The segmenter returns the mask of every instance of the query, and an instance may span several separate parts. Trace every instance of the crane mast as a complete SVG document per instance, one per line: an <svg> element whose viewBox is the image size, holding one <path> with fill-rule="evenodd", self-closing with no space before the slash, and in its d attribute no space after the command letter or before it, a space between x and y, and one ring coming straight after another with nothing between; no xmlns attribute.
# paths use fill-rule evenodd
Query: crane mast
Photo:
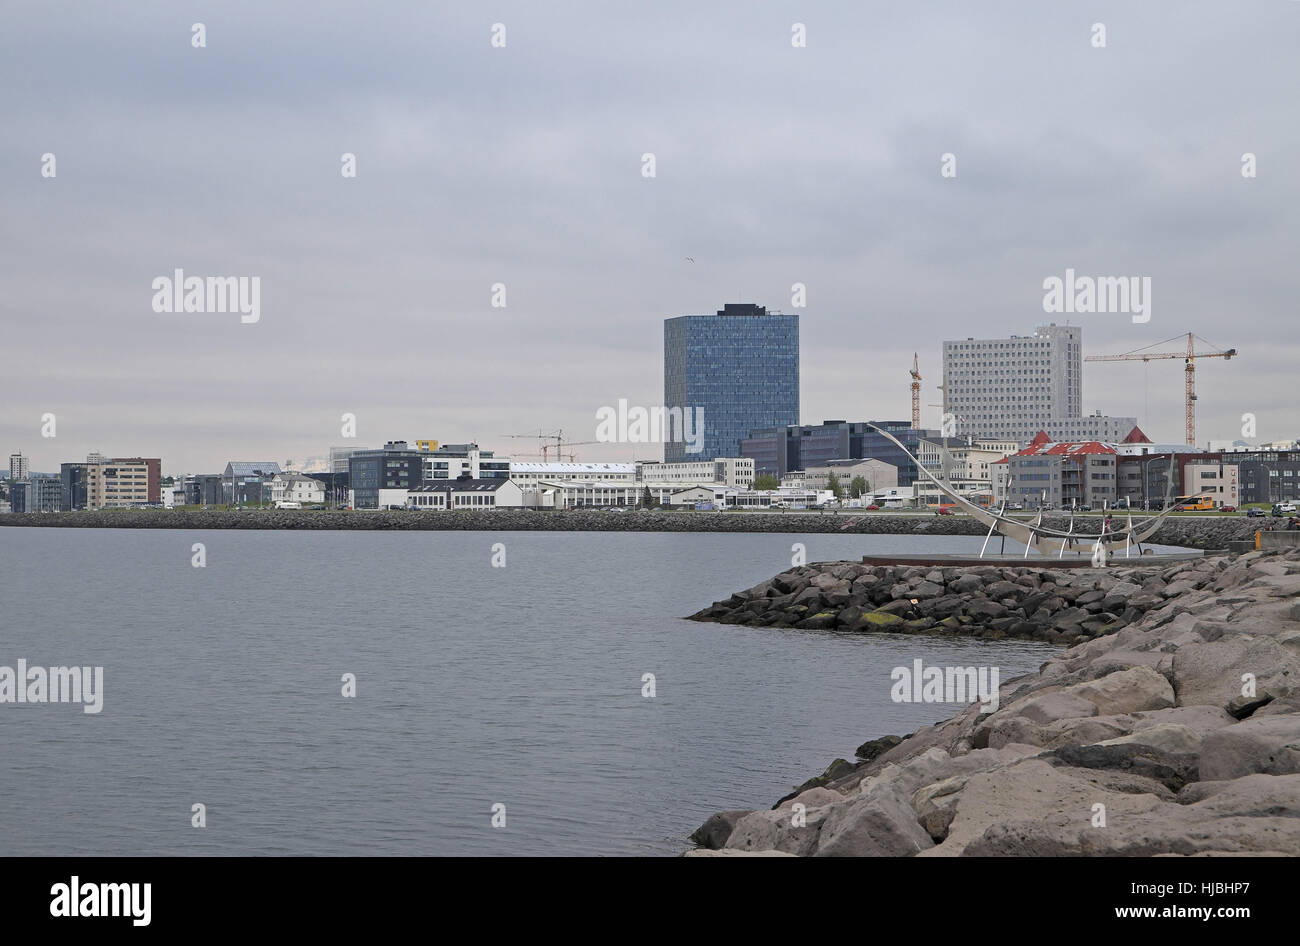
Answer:
<svg viewBox="0 0 1300 946"><path fill-rule="evenodd" d="M1115 361L1139 361L1148 362L1152 360L1181 358L1185 360L1184 376L1185 380L1185 435L1187 444L1192 445L1196 444L1195 404L1197 397L1195 390L1195 363L1197 358L1219 358L1230 359L1237 355L1237 349L1197 353L1194 344L1195 336L1189 332L1186 336L1186 350L1174 352L1153 352L1144 350L1114 355L1099 355L1087 356L1084 360L1088 362Z"/></svg>

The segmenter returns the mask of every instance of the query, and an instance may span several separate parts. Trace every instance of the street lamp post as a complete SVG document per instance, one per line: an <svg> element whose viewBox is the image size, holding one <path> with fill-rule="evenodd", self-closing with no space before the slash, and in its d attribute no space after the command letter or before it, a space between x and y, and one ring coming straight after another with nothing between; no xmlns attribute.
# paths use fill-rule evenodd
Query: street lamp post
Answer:
<svg viewBox="0 0 1300 946"><path fill-rule="evenodd" d="M1142 482L1143 504L1146 511L1150 511L1150 502L1148 492L1149 463L1156 458L1152 457L1142 462Z"/></svg>

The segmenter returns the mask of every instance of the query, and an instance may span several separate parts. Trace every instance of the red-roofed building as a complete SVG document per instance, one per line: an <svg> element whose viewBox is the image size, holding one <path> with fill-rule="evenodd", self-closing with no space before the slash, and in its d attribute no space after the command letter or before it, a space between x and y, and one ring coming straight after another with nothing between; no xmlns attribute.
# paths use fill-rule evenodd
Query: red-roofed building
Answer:
<svg viewBox="0 0 1300 946"><path fill-rule="evenodd" d="M1053 442L1041 431L1024 449L1006 459L1005 500L1029 508L1045 505L1053 508L1114 505L1117 499L1117 458L1115 447L1096 441L1069 443Z"/></svg>

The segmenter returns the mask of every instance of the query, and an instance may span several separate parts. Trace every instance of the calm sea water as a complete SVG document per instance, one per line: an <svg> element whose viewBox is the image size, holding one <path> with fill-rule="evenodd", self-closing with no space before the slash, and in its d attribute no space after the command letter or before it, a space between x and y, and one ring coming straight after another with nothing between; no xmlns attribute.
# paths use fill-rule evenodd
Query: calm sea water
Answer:
<svg viewBox="0 0 1300 946"><path fill-rule="evenodd" d="M209 532L0 528L0 665L102 665L104 711L90 716L74 705L0 705L0 854L410 854L453 855L676 854L690 846L685 836L715 810L763 807L869 738L911 730L954 714L952 706L891 703L889 671L918 657L933 665L998 665L1002 680L1033 670L1057 650L1049 645L748 628L686 622L682 616L789 567L793 542L805 542L809 562L884 552L978 551L979 537L562 533ZM206 805L207 828L190 827L194 803ZM194 542L206 545L206 568L190 565ZM344 673L356 674L357 697L341 696ZM504 543L506 567L492 567L493 543ZM655 674L657 696L641 696L645 673ZM495 804L505 805L505 827L490 825Z"/></svg>

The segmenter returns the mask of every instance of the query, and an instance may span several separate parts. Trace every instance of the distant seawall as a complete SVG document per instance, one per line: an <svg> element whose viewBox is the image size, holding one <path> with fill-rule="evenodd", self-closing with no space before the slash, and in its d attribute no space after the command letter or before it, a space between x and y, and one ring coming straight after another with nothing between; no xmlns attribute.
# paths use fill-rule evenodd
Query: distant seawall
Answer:
<svg viewBox="0 0 1300 946"><path fill-rule="evenodd" d="M284 510L112 510L47 514L0 514L0 525L74 528L314 530L537 531L796 533L930 535L985 535L988 529L970 517L887 513L873 514L761 513L542 511L504 509L480 512L340 511ZM1252 540L1259 522L1241 516L1168 519L1151 539L1156 544L1203 549L1224 549L1232 541ZM1075 520L1075 531L1081 535L1097 534L1102 518L1085 516ZM1064 517L1048 517L1044 525L1065 530L1069 521ZM1000 542L996 536L989 545L995 551Z"/></svg>

